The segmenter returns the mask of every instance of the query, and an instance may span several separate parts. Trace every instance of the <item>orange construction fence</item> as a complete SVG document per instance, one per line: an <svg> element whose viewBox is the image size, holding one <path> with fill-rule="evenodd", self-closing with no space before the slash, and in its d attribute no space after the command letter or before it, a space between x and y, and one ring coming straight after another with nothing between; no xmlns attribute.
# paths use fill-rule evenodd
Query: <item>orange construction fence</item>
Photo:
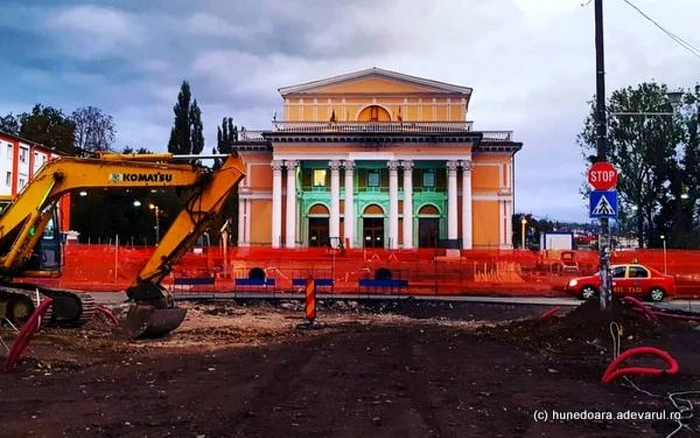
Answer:
<svg viewBox="0 0 700 438"><path fill-rule="evenodd" d="M327 248L290 249L252 248L229 248L211 247L196 253L189 251L175 268L164 284L174 287L177 278L212 278L210 282L202 286L188 286L183 289L203 289L215 291L252 290L273 290L277 292L303 291L302 281L310 276L327 280L326 286L319 287L319 292L355 293L367 290L361 283L378 278L390 280L387 293L400 293L448 295L458 294L531 295L558 296L569 278L595 273L598 268L598 253L594 251L562 251L476 250L462 251L458 257L448 257L444 249L403 250L363 249L335 250ZM65 265L61 279L46 282L72 288L95 291L122 290L131 283L154 251L153 247L71 244L65 248ZM612 264L638 262L675 276L680 294L684 296L700 296L700 251L656 250L616 251L611 256ZM261 274L269 281L259 284L245 280Z"/></svg>

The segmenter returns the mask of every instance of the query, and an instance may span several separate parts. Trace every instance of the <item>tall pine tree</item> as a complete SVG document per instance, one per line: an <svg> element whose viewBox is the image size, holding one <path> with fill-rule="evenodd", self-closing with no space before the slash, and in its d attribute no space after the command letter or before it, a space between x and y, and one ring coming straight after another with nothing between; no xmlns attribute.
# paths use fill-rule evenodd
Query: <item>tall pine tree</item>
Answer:
<svg viewBox="0 0 700 438"><path fill-rule="evenodd" d="M197 103L196 99L190 103L192 97L188 81L183 81L178 97L178 102L173 108L175 118L168 145L168 151L174 154L200 154L204 147L203 126L201 119L201 111Z"/></svg>
<svg viewBox="0 0 700 438"><path fill-rule="evenodd" d="M238 127L234 125L232 117L224 117L221 124L217 129L217 147L213 149L213 153L230 154L235 153L234 144L238 139ZM225 221L229 219L229 224L228 229L230 241L234 243L238 241L238 229L237 225L238 221L238 191L235 189L231 196L226 202L223 208L224 214L224 218L218 225L220 229ZM222 160L217 159L214 164L217 168L222 165Z"/></svg>

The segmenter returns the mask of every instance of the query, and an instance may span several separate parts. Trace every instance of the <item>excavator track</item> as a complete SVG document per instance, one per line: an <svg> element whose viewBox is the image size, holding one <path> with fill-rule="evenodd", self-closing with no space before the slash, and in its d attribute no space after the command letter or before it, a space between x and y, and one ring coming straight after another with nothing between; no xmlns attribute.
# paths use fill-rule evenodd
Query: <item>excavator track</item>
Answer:
<svg viewBox="0 0 700 438"><path fill-rule="evenodd" d="M94 317L97 311L97 304L91 294L85 292L69 290L49 288L38 285L23 283L12 283L11 287L16 290L23 290L30 294L36 294L36 289L42 295L52 298L54 301L49 311L51 314L51 318L45 318L49 327L78 327L83 325Z"/></svg>
<svg viewBox="0 0 700 438"><path fill-rule="evenodd" d="M17 329L22 326L36 310L38 306L36 292L5 286L0 286L0 325L5 324L5 319L9 320ZM40 328L50 326L53 318L53 312L52 306L47 311L40 323ZM39 299L43 298L40 292Z"/></svg>

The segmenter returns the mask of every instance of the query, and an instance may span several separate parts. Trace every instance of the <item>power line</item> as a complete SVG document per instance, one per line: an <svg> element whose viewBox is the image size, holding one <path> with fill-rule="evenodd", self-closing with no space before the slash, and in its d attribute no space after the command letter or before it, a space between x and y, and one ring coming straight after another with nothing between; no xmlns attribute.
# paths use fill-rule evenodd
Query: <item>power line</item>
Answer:
<svg viewBox="0 0 700 438"><path fill-rule="evenodd" d="M684 40L670 31L666 29L644 12L638 7L629 0L622 0L634 9L646 19L652 23L663 32L668 36L675 42L695 56L700 59L700 49L697 48L690 43Z"/></svg>

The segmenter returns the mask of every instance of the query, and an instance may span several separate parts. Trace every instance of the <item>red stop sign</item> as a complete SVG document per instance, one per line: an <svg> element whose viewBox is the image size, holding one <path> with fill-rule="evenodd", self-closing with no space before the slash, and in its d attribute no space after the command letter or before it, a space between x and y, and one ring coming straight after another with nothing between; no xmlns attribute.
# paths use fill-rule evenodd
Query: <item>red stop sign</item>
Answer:
<svg viewBox="0 0 700 438"><path fill-rule="evenodd" d="M617 171L613 165L608 162L597 162L588 171L588 182L593 186L595 190L610 190L616 186L618 177Z"/></svg>

